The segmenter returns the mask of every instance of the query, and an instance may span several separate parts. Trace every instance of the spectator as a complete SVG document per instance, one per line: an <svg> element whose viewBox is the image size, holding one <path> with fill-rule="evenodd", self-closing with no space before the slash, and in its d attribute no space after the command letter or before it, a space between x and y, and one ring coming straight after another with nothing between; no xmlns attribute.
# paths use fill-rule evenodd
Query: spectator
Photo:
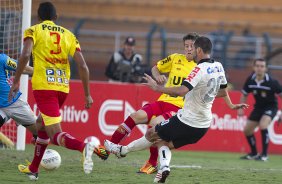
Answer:
<svg viewBox="0 0 282 184"><path fill-rule="evenodd" d="M141 82L143 73L142 70L142 57L141 55L134 52L135 48L136 40L132 37L127 37L125 40L124 45L122 49L114 53L111 58L105 72L106 75L109 79L109 81L134 82Z"/></svg>

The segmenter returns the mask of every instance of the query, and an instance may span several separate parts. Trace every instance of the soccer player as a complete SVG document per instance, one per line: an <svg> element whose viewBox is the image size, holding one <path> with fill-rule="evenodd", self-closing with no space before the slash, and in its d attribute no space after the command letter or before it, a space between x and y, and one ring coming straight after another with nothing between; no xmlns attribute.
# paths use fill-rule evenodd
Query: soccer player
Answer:
<svg viewBox="0 0 282 184"><path fill-rule="evenodd" d="M182 97L178 95L174 95L162 94L156 102L151 103L144 105L141 109L136 112L132 113L118 128L113 134L111 138L112 142L117 144L127 136L137 124L157 124L154 122L162 121L171 117L181 108L183 107L184 102ZM180 86L182 82L192 70L196 65L196 64L193 60L192 52L194 40L199 36L195 33L190 33L183 37L184 51L185 54L174 54L170 55L166 58L159 61L157 63L152 69L152 74L158 83L167 87ZM158 151L156 147L150 147L150 157L148 161L141 168L138 172L150 174L157 171L157 167ZM166 78L165 73L168 73L168 79Z"/></svg>
<svg viewBox="0 0 282 184"><path fill-rule="evenodd" d="M250 115L249 115L247 123L244 129L244 133L251 150L249 154L241 157L241 159L253 160L254 159L264 161L268 161L268 156L267 152L269 143L268 127L272 120L275 116L278 110L278 106L276 94L280 94L280 97L282 97L282 88L278 81L274 79L265 71L267 71L266 60L259 58L255 59L253 65L254 73L249 76L246 81L243 88L242 92L241 101L242 103L246 102L249 93L253 93L255 100L254 108ZM261 132L262 142L262 153L258 154L256 146L256 140L254 135L254 131L258 126ZM239 110L238 112L241 117L244 113L243 110Z"/></svg>
<svg viewBox="0 0 282 184"><path fill-rule="evenodd" d="M82 54L79 43L75 36L68 30L54 23L57 17L56 10L53 4L49 2L44 2L39 5L38 12L38 17L41 23L35 25L24 31L24 47L19 59L19 64L15 74L15 78L9 94L10 100L13 96L13 94L17 92L19 88L19 80L23 70L27 63L32 53L34 65L34 70L32 80L32 86L33 94L40 112L40 116L41 126L37 126L38 130L38 136L35 147L33 162L29 166L21 165L18 166L19 171L28 175L31 180L38 180L38 168L41 160L50 140L53 144L82 152L83 158L83 169L86 174L91 173L93 166L92 155L95 148L93 143L84 143L78 140L66 132L62 131L60 123L62 119L59 110L66 98L69 92L70 68L68 57L73 57L76 62L83 86L85 97L85 108L90 108L93 102L90 92L89 85L89 71Z"/></svg>
<svg viewBox="0 0 282 184"><path fill-rule="evenodd" d="M211 109L215 97L229 97L226 90L227 84L223 67L220 63L210 58L212 44L209 38L202 36L194 42L193 55L194 59L197 63L197 65L184 81L181 86L175 87L164 87L160 85L148 75L145 75L146 85L156 91L172 95L181 96L185 96L184 107L178 111L176 115L167 120L163 121L147 131L145 136L131 143L127 146L123 146L115 144L105 139L105 146L108 151L115 154L119 157L125 156L129 152L141 150L147 148L155 143L159 149L160 167L156 176L154 182L164 183L170 172L169 166L171 158L171 149L176 149L188 144L193 144L199 141L207 132L212 120L212 114ZM246 107L246 104L232 104L230 107L234 109Z"/></svg>
<svg viewBox="0 0 282 184"><path fill-rule="evenodd" d="M14 94L14 98L10 101L8 101L8 96L10 88L11 82L12 84L10 77L10 71L15 71L17 67L18 63L17 61L11 58L5 54L4 53L0 53L0 87L1 85L0 92L0 127L2 126L11 118L15 121L17 125L21 125L23 126L30 131L33 135L33 136L35 140L37 136L36 123L36 118L28 103L24 101L20 98L21 94L19 91ZM32 75L33 71L33 67L26 66L23 73Z"/></svg>

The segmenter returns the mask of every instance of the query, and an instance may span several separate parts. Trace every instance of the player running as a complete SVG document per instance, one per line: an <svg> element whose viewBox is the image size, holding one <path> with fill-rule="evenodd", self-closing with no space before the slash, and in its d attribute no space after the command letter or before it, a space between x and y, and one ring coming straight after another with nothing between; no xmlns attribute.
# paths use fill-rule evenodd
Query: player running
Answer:
<svg viewBox="0 0 282 184"><path fill-rule="evenodd" d="M249 115L247 123L244 129L244 133L251 149L250 153L246 155L241 157L241 159L253 160L254 159L264 161L268 161L268 156L267 152L269 143L268 127L272 120L275 116L278 110L278 106L276 94L280 94L280 97L282 97L282 88L278 81L274 79L268 74L266 72L267 68L265 60L259 58L254 61L254 73L248 77L243 87L241 101L242 103L246 102L249 93L253 93L255 100L254 108L250 115ZM258 126L261 131L262 143L262 153L258 154L256 146L256 140L254 135L254 131ZM243 110L239 110L238 113L241 117L244 113Z"/></svg>
<svg viewBox="0 0 282 184"><path fill-rule="evenodd" d="M0 129L10 118L14 120L15 120L16 124L24 126L27 129L33 134L34 139L36 139L37 135L36 124L36 117L30 107L28 103L24 101L20 98L21 94L20 90L14 94L14 98L10 101L8 101L8 96L10 88L11 82L12 84L10 77L10 71L15 71L17 67L18 63L17 60L15 60L3 53L0 53L0 87L1 85L0 92ZM33 71L33 67L26 66L23 73L32 75Z"/></svg>
<svg viewBox="0 0 282 184"><path fill-rule="evenodd" d="M200 140L207 132L212 120L212 114L211 109L215 97L224 97L228 99L226 87L227 87L227 83L223 67L220 63L210 58L210 56L212 45L211 41L206 37L201 36L194 42L193 55L194 59L197 63L197 65L179 87L164 87L160 85L148 75L144 77L147 81L146 85L156 91L172 95L181 96L185 96L184 107L178 111L176 115L167 120L163 121L154 127L148 130L145 136L131 143L127 146L116 145L105 139L105 145L106 149L120 157L124 156L130 152L144 149L154 144L158 146L160 161L160 168L153 182L164 183L170 172L171 149L178 148L188 144L194 144ZM230 102L230 107L233 109L244 108L248 106L245 104L238 104L234 105Z"/></svg>
<svg viewBox="0 0 282 184"><path fill-rule="evenodd" d="M118 128L113 134L111 138L112 142L117 144L126 137L133 129L136 125L141 124L148 124L153 125L157 122L162 121L171 117L181 108L183 107L184 102L182 96L174 95L162 94L156 102L150 103L145 105L140 109L138 111L131 114L127 118ZM185 78L192 70L197 64L193 61L192 50L193 52L193 44L198 36L196 33L190 33L183 37L184 49L185 55L176 53L171 55L166 58L159 61L157 63L152 69L152 75L160 85L165 85L167 87L180 86L182 82ZM142 166L139 172L144 173L150 174L157 171L158 149L153 145L150 149L150 157L148 161ZM166 77L164 74L168 74L168 80Z"/></svg>
<svg viewBox="0 0 282 184"><path fill-rule="evenodd" d="M18 92L19 86L19 80L23 70L27 63L32 53L34 65L34 70L32 80L32 88L34 97L41 114L40 113L41 126L38 126L38 136L35 147L33 162L29 166L21 165L18 166L19 171L28 175L31 180L38 180L38 168L41 160L50 140L53 144L65 147L69 149L80 151L83 156L83 168L85 173L88 174L92 172L93 166L92 155L95 148L93 143L84 143L78 140L66 132L62 131L60 123L62 119L59 110L66 98L69 92L70 68L68 57L73 57L78 67L79 74L82 81L85 97L85 108L90 108L93 102L90 92L89 85L89 71L82 54L79 43L75 36L68 30L54 23L57 17L56 10L53 4L49 2L44 2L39 5L38 12L38 17L41 22L25 30L24 35L24 46L19 61L19 65L16 71L14 82L8 95L11 100L14 96L13 94Z"/></svg>

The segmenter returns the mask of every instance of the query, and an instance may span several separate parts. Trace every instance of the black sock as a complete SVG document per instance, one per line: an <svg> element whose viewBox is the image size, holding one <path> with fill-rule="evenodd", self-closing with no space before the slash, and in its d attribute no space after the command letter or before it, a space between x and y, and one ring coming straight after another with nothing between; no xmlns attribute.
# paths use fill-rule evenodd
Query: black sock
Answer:
<svg viewBox="0 0 282 184"><path fill-rule="evenodd" d="M248 142L251 149L251 154L256 155L257 153L256 144L256 140L254 135L249 135L251 136L246 136Z"/></svg>
<svg viewBox="0 0 282 184"><path fill-rule="evenodd" d="M263 129L265 130L261 130L262 140L262 150L263 148L262 152L262 155L267 156L267 152L269 143L269 138L268 129Z"/></svg>

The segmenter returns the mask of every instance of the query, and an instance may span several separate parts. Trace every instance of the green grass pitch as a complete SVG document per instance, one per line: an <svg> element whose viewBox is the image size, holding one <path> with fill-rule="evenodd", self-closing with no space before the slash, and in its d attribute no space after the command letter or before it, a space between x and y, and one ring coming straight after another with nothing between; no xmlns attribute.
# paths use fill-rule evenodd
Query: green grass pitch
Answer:
<svg viewBox="0 0 282 184"><path fill-rule="evenodd" d="M282 155L270 155L270 159L268 162L250 161L239 160L240 154L236 153L200 152L184 151L173 151L171 165L171 174L165 183L176 184L254 184L282 184ZM58 147L52 146L48 147L58 151L62 158L62 164L60 168L54 171L46 171L42 168L39 175L39 179L35 184L64 184L91 184L95 183L108 184L122 184L153 183L154 175L137 174L136 172L148 157L148 151L137 152L133 153L122 159L118 159L112 154L107 161L103 161L94 155L94 172L86 176L83 172L81 162L81 156L79 152L73 151ZM18 172L17 167L18 163L24 163L25 159L31 160L33 153L33 145L27 145L26 151L4 150L0 150L0 184L24 184L31 183L25 175Z"/></svg>

